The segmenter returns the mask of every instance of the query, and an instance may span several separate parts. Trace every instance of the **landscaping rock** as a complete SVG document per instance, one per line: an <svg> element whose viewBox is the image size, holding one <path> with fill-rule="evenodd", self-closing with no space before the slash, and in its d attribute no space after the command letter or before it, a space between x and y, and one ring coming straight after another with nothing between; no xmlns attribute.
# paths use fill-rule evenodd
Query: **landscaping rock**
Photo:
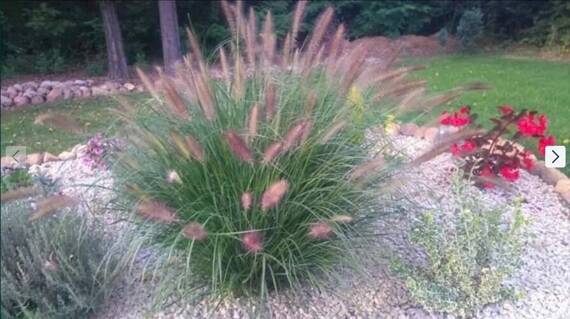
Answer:
<svg viewBox="0 0 570 319"><path fill-rule="evenodd" d="M79 87L74 86L74 87L71 88L71 90L73 94L73 96L77 98L81 98L83 96L82 92Z"/></svg>
<svg viewBox="0 0 570 319"><path fill-rule="evenodd" d="M414 136L419 126L413 123L405 123L407 124L402 124L400 128L400 134L406 136Z"/></svg>
<svg viewBox="0 0 570 319"><path fill-rule="evenodd" d="M18 90L13 87L14 86L11 86L6 89L6 93L8 97L13 99L14 98L18 95Z"/></svg>
<svg viewBox="0 0 570 319"><path fill-rule="evenodd" d="M74 97L73 93L71 89L67 87L66 86L63 90L63 99L66 100L70 99Z"/></svg>
<svg viewBox="0 0 570 319"><path fill-rule="evenodd" d="M81 92L81 96L84 97L90 97L91 95L91 89L87 87L83 86L79 87L79 88Z"/></svg>
<svg viewBox="0 0 570 319"><path fill-rule="evenodd" d="M425 132L427 128L425 127L418 127L415 131L414 135L413 135L415 138L422 139L424 138Z"/></svg>
<svg viewBox="0 0 570 319"><path fill-rule="evenodd" d="M54 88L48 93L46 98L47 102L53 102L61 98L62 96L62 89L57 87L55 88Z"/></svg>
<svg viewBox="0 0 570 319"><path fill-rule="evenodd" d="M68 151L64 151L58 155L58 158L63 161L65 161L70 160L75 158L77 156L73 153Z"/></svg>
<svg viewBox="0 0 570 319"><path fill-rule="evenodd" d="M97 87L93 87L92 90L92 95L95 96L105 96L110 94L110 93L108 89L104 84L103 86Z"/></svg>
<svg viewBox="0 0 570 319"><path fill-rule="evenodd" d="M30 88L34 90L36 90L38 88L38 84L37 83L33 81L30 81L23 84L22 85L23 89L26 90Z"/></svg>
<svg viewBox="0 0 570 319"><path fill-rule="evenodd" d="M12 98L11 98L7 96L2 95L1 98L1 106L4 107L8 107L12 106L13 102Z"/></svg>
<svg viewBox="0 0 570 319"><path fill-rule="evenodd" d="M135 85L129 82L128 82L124 84L124 87L129 91L133 91L136 87Z"/></svg>
<svg viewBox="0 0 570 319"><path fill-rule="evenodd" d="M119 83L111 81L106 81L104 84L105 87L111 91L115 91L120 89L118 88L121 88L121 85Z"/></svg>
<svg viewBox="0 0 570 319"><path fill-rule="evenodd" d="M18 84L14 84L13 87L15 89L18 91L23 91L23 89L22 85Z"/></svg>
<svg viewBox="0 0 570 319"><path fill-rule="evenodd" d="M61 160L58 157L48 152L45 152L44 154L43 161L44 163L51 162L55 162Z"/></svg>
<svg viewBox="0 0 570 319"><path fill-rule="evenodd" d="M21 95L23 96L19 96L15 97L13 101L14 101L15 106L23 106L29 104L30 101L28 97Z"/></svg>
<svg viewBox="0 0 570 319"><path fill-rule="evenodd" d="M438 128L432 127L428 127L427 129L426 127L424 134L424 138L429 141L432 142L436 141L439 135L439 131Z"/></svg>
<svg viewBox="0 0 570 319"><path fill-rule="evenodd" d="M5 156L0 158L0 167L5 168L15 168L18 166L18 162L13 158L11 157Z"/></svg>
<svg viewBox="0 0 570 319"><path fill-rule="evenodd" d="M31 99L38 94L37 93L33 88L28 88L28 90L27 88L23 94L23 96L27 97L27 98Z"/></svg>
<svg viewBox="0 0 570 319"><path fill-rule="evenodd" d="M87 81L81 80L75 80L74 83L75 85L80 86L85 86L87 85Z"/></svg>
<svg viewBox="0 0 570 319"><path fill-rule="evenodd" d="M40 89L41 88L51 89L53 86L52 81L49 81L45 80L47 81L42 81L40 85Z"/></svg>
<svg viewBox="0 0 570 319"><path fill-rule="evenodd" d="M136 88L137 92L143 92L145 91L143 86L141 85L137 85Z"/></svg>
<svg viewBox="0 0 570 319"><path fill-rule="evenodd" d="M37 96L32 97L31 102L31 104L36 105L40 104L45 103L45 101L44 97L40 95L35 95Z"/></svg>
<svg viewBox="0 0 570 319"><path fill-rule="evenodd" d="M43 87L39 87L36 92L37 92L37 94L42 96L46 96L50 91L48 88Z"/></svg>
<svg viewBox="0 0 570 319"><path fill-rule="evenodd" d="M562 179L558 181L555 187L555 191L561 194L568 193L570 193L570 179Z"/></svg>
<svg viewBox="0 0 570 319"><path fill-rule="evenodd" d="M43 160L43 154L39 153L35 153L27 155L26 162L27 166L36 165L42 164Z"/></svg>

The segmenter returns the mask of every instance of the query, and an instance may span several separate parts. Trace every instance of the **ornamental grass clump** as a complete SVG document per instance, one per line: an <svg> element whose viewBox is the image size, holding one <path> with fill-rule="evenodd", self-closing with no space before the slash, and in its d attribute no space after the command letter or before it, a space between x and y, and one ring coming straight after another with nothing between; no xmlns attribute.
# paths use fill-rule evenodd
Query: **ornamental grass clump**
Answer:
<svg viewBox="0 0 570 319"><path fill-rule="evenodd" d="M101 306L110 290L115 275L112 267L117 264L115 258L105 258L108 247L99 229L75 211L71 211L66 214L55 214L63 207L70 205L70 199L57 194L38 201L36 210L31 214L28 201L13 201L2 203L1 220L1 318L78 318L88 316Z"/></svg>
<svg viewBox="0 0 570 319"><path fill-rule="evenodd" d="M219 295L227 293L265 294L270 290L292 287L308 282L317 286L321 275L332 276L338 262L351 260L352 266L360 264L352 259L363 248L370 221L382 215L372 207L386 205L375 202L373 192L365 186L381 182L385 159L376 154L370 159L365 148L353 142L354 135L363 135L364 127L351 122L356 111L369 118L396 108L410 109L420 104L423 83L411 83L404 76L415 68L405 68L387 71L385 66L371 65L364 68L364 47L349 50L344 43L344 26L339 26L329 42L324 44L324 35L331 27L333 10L329 8L320 16L313 32L300 49L298 33L305 3L300 1L295 12L292 30L278 49L271 13L267 14L259 36L256 16L251 8L246 18L239 0L235 6L222 2L234 38L230 46L219 48L219 72L211 72L203 57L194 34L188 30L191 51L172 78L162 74L157 86L144 73L138 72L154 100L134 108L125 102L118 114L125 122L124 133L130 144L118 154L114 172L125 198L131 202L144 234L168 253L163 267L152 272L166 285L182 292L205 286ZM359 92L358 109L348 100L349 92ZM440 96L427 101L425 105L435 105Z"/></svg>

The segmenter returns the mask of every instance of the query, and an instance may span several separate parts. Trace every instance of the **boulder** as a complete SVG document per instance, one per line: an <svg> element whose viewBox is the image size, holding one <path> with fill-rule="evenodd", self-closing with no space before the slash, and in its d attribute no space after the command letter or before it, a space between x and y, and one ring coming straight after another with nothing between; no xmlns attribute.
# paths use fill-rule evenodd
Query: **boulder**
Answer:
<svg viewBox="0 0 570 319"><path fill-rule="evenodd" d="M63 161L65 161L70 160L75 158L75 154L71 152L67 151L64 151L58 155L58 158Z"/></svg>
<svg viewBox="0 0 570 319"><path fill-rule="evenodd" d="M37 92L38 95L45 96L50 92L50 89L49 89L45 87L39 87L36 92Z"/></svg>
<svg viewBox="0 0 570 319"><path fill-rule="evenodd" d="M73 94L74 97L78 98L82 97L82 91L78 88L80 87L75 86L71 88L71 90Z"/></svg>
<svg viewBox="0 0 570 319"><path fill-rule="evenodd" d="M15 106L17 106L17 107L26 105L30 103L30 101L28 97L21 95L23 96L19 96L15 97L13 101L14 101Z"/></svg>
<svg viewBox="0 0 570 319"><path fill-rule="evenodd" d="M60 159L56 156L48 152L45 152L44 154L43 161L44 163L51 162L59 161Z"/></svg>
<svg viewBox="0 0 570 319"><path fill-rule="evenodd" d="M41 88L51 89L53 86L53 85L52 81L49 81L45 80L47 81L42 81L40 85L40 89Z"/></svg>
<svg viewBox="0 0 570 319"><path fill-rule="evenodd" d="M433 127L429 127L425 129L424 136L425 139L431 142L435 142L437 139L439 135L439 131L438 128Z"/></svg>
<svg viewBox="0 0 570 319"><path fill-rule="evenodd" d="M74 95L71 89L67 87L64 87L63 92L63 99L65 100L72 99Z"/></svg>
<svg viewBox="0 0 570 319"><path fill-rule="evenodd" d="M400 128L400 134L406 136L414 136L417 129L418 129L418 125L417 125L413 123L405 123L407 124L402 124Z"/></svg>
<svg viewBox="0 0 570 319"><path fill-rule="evenodd" d="M63 85L63 83L59 81L51 81L52 88L56 88L64 86Z"/></svg>
<svg viewBox="0 0 570 319"><path fill-rule="evenodd" d="M31 104L36 105L40 104L45 103L45 101L44 97L40 95L35 95L37 96L32 97L31 102Z"/></svg>
<svg viewBox="0 0 570 319"><path fill-rule="evenodd" d="M555 187L555 191L561 194L568 193L570 193L570 179L562 179L558 181Z"/></svg>
<svg viewBox="0 0 570 319"><path fill-rule="evenodd" d="M35 153L31 154L28 154L26 159L26 163L28 166L35 165L39 165L43 163L43 154L41 153Z"/></svg>
<svg viewBox="0 0 570 319"><path fill-rule="evenodd" d="M8 156L5 156L0 158L0 167L5 168L15 168L18 166L18 162L13 158Z"/></svg>
<svg viewBox="0 0 570 319"><path fill-rule="evenodd" d="M22 85L18 84L14 84L13 87L15 89L18 91L23 91L23 89Z"/></svg>
<svg viewBox="0 0 570 319"><path fill-rule="evenodd" d="M47 102L53 102L61 98L62 96L62 89L58 87L55 87L48 93L46 98Z"/></svg>
<svg viewBox="0 0 570 319"><path fill-rule="evenodd" d="M26 89L24 93L23 92L23 96L28 97L30 99L37 95L37 93L34 88L29 87L31 88Z"/></svg>
<svg viewBox="0 0 570 319"><path fill-rule="evenodd" d="M141 85L137 85L136 88L137 92L143 92L145 91L143 86Z"/></svg>
<svg viewBox="0 0 570 319"><path fill-rule="evenodd" d="M6 89L6 94L8 97L13 99L14 98L18 95L18 90L12 86L11 86Z"/></svg>
<svg viewBox="0 0 570 319"><path fill-rule="evenodd" d="M13 102L12 98L11 98L7 96L2 95L1 98L1 107L8 107L12 106Z"/></svg>
<svg viewBox="0 0 570 319"><path fill-rule="evenodd" d="M413 136L416 138L421 139L423 139L425 134L425 132L427 128L425 127L418 127L415 132Z"/></svg>
<svg viewBox="0 0 570 319"><path fill-rule="evenodd" d="M544 182L550 185L556 185L561 180L567 179L566 175L558 170L553 168L546 167L543 161L537 161L533 168L530 172L534 175L538 176L543 179Z"/></svg>
<svg viewBox="0 0 570 319"><path fill-rule="evenodd" d="M87 85L87 81L81 80L76 80L75 79L74 84L78 86L83 86Z"/></svg>
<svg viewBox="0 0 570 319"><path fill-rule="evenodd" d="M97 87L98 86L92 87L92 95L94 96L109 95L110 93L108 89L105 85L101 85L103 86Z"/></svg>
<svg viewBox="0 0 570 319"><path fill-rule="evenodd" d="M94 83L94 81L89 79L87 80L86 81L86 85L88 86L92 86Z"/></svg>
<svg viewBox="0 0 570 319"><path fill-rule="evenodd" d="M124 88L128 90L129 91L133 91L136 87L135 85L129 82L128 82L124 84Z"/></svg>
<svg viewBox="0 0 570 319"><path fill-rule="evenodd" d="M72 87L74 85L74 81L72 80L68 80L64 82L63 81L63 86L68 87Z"/></svg>
<svg viewBox="0 0 570 319"><path fill-rule="evenodd" d="M104 86L108 88L108 89L112 91L116 90L120 90L118 89L122 86L119 83L111 81L106 81L104 84Z"/></svg>
<svg viewBox="0 0 570 319"><path fill-rule="evenodd" d="M79 88L82 94L82 97L87 97L91 96L91 89L87 87L83 86L79 87Z"/></svg>
<svg viewBox="0 0 570 319"><path fill-rule="evenodd" d="M38 84L37 83L33 81L28 81L30 82L27 82L23 84L22 85L24 90L26 90L30 88L34 90L36 90L38 88Z"/></svg>

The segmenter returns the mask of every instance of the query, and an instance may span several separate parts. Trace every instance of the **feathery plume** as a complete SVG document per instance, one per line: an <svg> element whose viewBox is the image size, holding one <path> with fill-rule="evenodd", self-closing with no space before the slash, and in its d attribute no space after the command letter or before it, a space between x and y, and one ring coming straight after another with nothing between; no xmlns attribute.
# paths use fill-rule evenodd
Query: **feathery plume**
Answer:
<svg viewBox="0 0 570 319"><path fill-rule="evenodd" d="M283 149L283 144L280 142L274 142L267 147L263 155L262 163L265 164L269 163L275 159L280 154Z"/></svg>
<svg viewBox="0 0 570 319"><path fill-rule="evenodd" d="M170 170L167 174L166 181L171 184L175 183L180 184L182 184L183 183L178 173L174 170Z"/></svg>
<svg viewBox="0 0 570 319"><path fill-rule="evenodd" d="M272 82L268 82L265 88L265 92L264 96L265 102L265 110L266 120L269 121L272 119L275 112L276 97L275 86Z"/></svg>
<svg viewBox="0 0 570 319"><path fill-rule="evenodd" d="M237 33L235 17L234 16L233 11L230 7L230 6L226 0L222 0L221 2L222 10L230 27L230 28L232 35L236 35Z"/></svg>
<svg viewBox="0 0 570 319"><path fill-rule="evenodd" d="M387 96L400 96L412 91L416 90L420 88L424 88L428 81L422 80L417 80L415 81L405 82L405 83L392 87L382 91L375 96L375 99L380 99Z"/></svg>
<svg viewBox="0 0 570 319"><path fill-rule="evenodd" d="M396 108L398 114L409 111L414 110L416 105L418 104L425 91L425 88L422 88L415 90L406 95L401 101Z"/></svg>
<svg viewBox="0 0 570 319"><path fill-rule="evenodd" d="M188 27L186 30L192 53L198 63L200 71L203 73L207 72L205 63L199 43L194 34Z"/></svg>
<svg viewBox="0 0 570 319"><path fill-rule="evenodd" d="M309 120L307 120L306 122L305 120L305 125L304 125L302 133L300 138L299 145L303 145L304 143L308 138L309 137L313 127L313 121Z"/></svg>
<svg viewBox="0 0 570 319"><path fill-rule="evenodd" d="M245 39L247 55L248 59L248 63L255 69L256 60L257 40L256 41L257 33L257 23L255 13L252 5L249 9L249 20L247 24L246 35L246 39Z"/></svg>
<svg viewBox="0 0 570 319"><path fill-rule="evenodd" d="M333 216L330 220L332 222L344 224L350 223L354 220L353 217L352 217L348 215L335 215L337 216Z"/></svg>
<svg viewBox="0 0 570 319"><path fill-rule="evenodd" d="M30 186L28 187L22 187L9 191L0 194L0 202L3 203L22 198L29 197L35 195L39 193L39 188L38 188L34 186Z"/></svg>
<svg viewBox="0 0 570 319"><path fill-rule="evenodd" d="M304 113L307 117L312 115L314 108L316 104L317 95L315 91L313 90L308 93L307 98L305 102Z"/></svg>
<svg viewBox="0 0 570 319"><path fill-rule="evenodd" d="M244 233L241 237L241 241L244 248L247 252L255 253L260 252L263 250L263 238L262 234L258 231L250 231L246 233Z"/></svg>
<svg viewBox="0 0 570 319"><path fill-rule="evenodd" d="M145 201L140 202L137 207L137 211L140 215L146 219L152 220L161 223L168 224L177 221L175 213L168 207L164 204L160 202L156 201Z"/></svg>
<svg viewBox="0 0 570 319"><path fill-rule="evenodd" d="M73 206L77 204L77 200L65 195L54 195L47 198L41 200L37 203L37 207L33 214L28 218L28 221L34 221L38 219L46 217L54 213L61 208Z"/></svg>
<svg viewBox="0 0 570 319"><path fill-rule="evenodd" d="M287 33L284 41L282 53L282 63L281 68L286 69L289 65L289 63L291 51L292 42L291 44L291 33Z"/></svg>
<svg viewBox="0 0 570 319"><path fill-rule="evenodd" d="M376 171L377 170L383 166L385 162L384 158L381 153L373 159L355 168L355 169L351 175L351 180L356 180L362 177L366 174L372 171Z"/></svg>
<svg viewBox="0 0 570 319"><path fill-rule="evenodd" d="M311 64L313 58L321 44L321 42L328 27L332 20L334 10L329 6L319 17L316 23L310 40L308 45L308 49L305 54L304 61L304 65L307 66Z"/></svg>
<svg viewBox="0 0 570 319"><path fill-rule="evenodd" d="M319 222L310 225L308 235L311 238L315 240L325 240L330 238L333 232L333 228L328 223L324 222Z"/></svg>
<svg viewBox="0 0 570 319"><path fill-rule="evenodd" d="M283 149L284 151L288 151L294 147L301 137L303 135L305 126L306 126L306 122L305 121L301 121L291 127L290 128L283 139Z"/></svg>
<svg viewBox="0 0 570 319"><path fill-rule="evenodd" d="M197 241L201 241L207 238L208 233L207 232L202 224L195 222L191 222L183 227L182 232L183 236L188 239Z"/></svg>
<svg viewBox="0 0 570 319"><path fill-rule="evenodd" d="M252 164L254 160L251 152L241 137L240 137L235 131L231 130L225 133L225 138L230 148L234 154L241 160L248 163Z"/></svg>
<svg viewBox="0 0 570 319"><path fill-rule="evenodd" d="M220 61L222 69L222 73L225 84L229 87L231 83L231 79L229 67L227 57L223 48L220 48L219 53L220 57Z"/></svg>
<svg viewBox="0 0 570 319"><path fill-rule="evenodd" d="M338 56L342 51L342 42L344 39L345 28L343 24L340 24L337 28L337 29L333 37L329 54L329 63L334 63L338 57Z"/></svg>
<svg viewBox="0 0 570 319"><path fill-rule="evenodd" d="M78 121L71 116L70 115L57 112L46 112L38 115L34 120L34 124L39 125L44 125L49 126L69 132L74 133L80 133L82 130L82 128Z"/></svg>
<svg viewBox="0 0 570 319"><path fill-rule="evenodd" d="M204 77L200 74L194 76L194 81L197 92L199 102L202 109L206 118L211 121L215 118L216 112L214 107L213 96L209 86Z"/></svg>
<svg viewBox="0 0 570 319"><path fill-rule="evenodd" d="M365 56L367 52L365 45L360 45L350 52L350 53L347 57L347 61L349 61L348 68L342 79L341 88L341 94L346 94L360 75L362 71L362 67L365 61Z"/></svg>
<svg viewBox="0 0 570 319"><path fill-rule="evenodd" d="M138 76L147 90L155 100L159 100L159 98L156 90L152 82L142 70L138 67L137 66L136 71Z"/></svg>
<svg viewBox="0 0 570 319"><path fill-rule="evenodd" d="M246 78L245 73L243 62L241 56L238 51L234 49L234 78L232 90L232 94L234 98L238 99L243 97L245 93L245 82Z"/></svg>
<svg viewBox="0 0 570 319"><path fill-rule="evenodd" d="M248 135L246 139L246 140L249 144L253 140L257 133L258 118L259 108L257 104L255 104L251 109L248 117L248 121L247 125L248 129Z"/></svg>
<svg viewBox="0 0 570 319"><path fill-rule="evenodd" d="M59 263L53 257L53 252L49 257L43 264L43 268L47 271L51 272L55 272L59 270Z"/></svg>
<svg viewBox="0 0 570 319"><path fill-rule="evenodd" d="M402 75L405 75L411 72L419 70L423 70L427 67L423 65L418 65L420 66L415 66L403 67L392 70L388 72L385 72L377 77L371 82L374 83L378 83L387 81L393 79Z"/></svg>
<svg viewBox="0 0 570 319"><path fill-rule="evenodd" d="M261 209L265 212L269 209L276 207L280 202L288 190L289 186L288 182L283 179L274 183L268 187L265 191L262 196L261 203Z"/></svg>
<svg viewBox="0 0 570 319"><path fill-rule="evenodd" d="M307 3L307 1L303 0L297 2L297 4L293 17L293 19L291 37L291 48L296 48L297 44L297 36L300 29L301 23Z"/></svg>
<svg viewBox="0 0 570 319"><path fill-rule="evenodd" d="M182 98L178 93L174 87L173 82L165 77L162 77L163 88L164 94L166 101L167 106L169 106L171 114L184 118L188 118L189 114L186 106Z"/></svg>
<svg viewBox="0 0 570 319"><path fill-rule="evenodd" d="M271 66L273 62L274 58L275 48L276 42L275 35L273 31L273 21L271 11L268 12L265 18L262 35L263 44L264 60L267 66Z"/></svg>
<svg viewBox="0 0 570 319"><path fill-rule="evenodd" d="M320 140L320 144L325 144L327 143L333 138L343 129L346 124L346 122L342 120L334 124L333 124L321 138Z"/></svg>
<svg viewBox="0 0 570 319"><path fill-rule="evenodd" d="M190 135L186 135L184 138L187 147L193 157L200 162L204 162L205 157L205 153L204 150L200 144L195 138Z"/></svg>
<svg viewBox="0 0 570 319"><path fill-rule="evenodd" d="M246 211L247 211L252 207L253 203L253 194L250 192L244 192L241 197L241 202L242 208Z"/></svg>
<svg viewBox="0 0 570 319"><path fill-rule="evenodd" d="M183 137L177 133L173 131L171 132L170 133L170 137L174 144L178 150L185 158L190 159L191 155L191 153L185 142Z"/></svg>

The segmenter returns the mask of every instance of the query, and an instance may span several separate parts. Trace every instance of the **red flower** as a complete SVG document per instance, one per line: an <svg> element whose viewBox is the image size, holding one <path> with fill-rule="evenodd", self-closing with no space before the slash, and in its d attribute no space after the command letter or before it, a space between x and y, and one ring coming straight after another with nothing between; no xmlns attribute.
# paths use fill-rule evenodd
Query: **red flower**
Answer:
<svg viewBox="0 0 570 319"><path fill-rule="evenodd" d="M456 144L455 143L451 145L451 149L450 150L452 154L452 155L457 156L461 153L460 147Z"/></svg>
<svg viewBox="0 0 570 319"><path fill-rule="evenodd" d="M555 136L550 135L552 136L543 137L539 140L538 149L541 155L544 156L545 156L545 150L547 146L550 146L555 145L556 141L556 140Z"/></svg>
<svg viewBox="0 0 570 319"><path fill-rule="evenodd" d="M532 170L534 166L534 161L532 157L532 155L529 151L525 151L523 154L523 158L522 161L523 163L523 167L527 169L528 170Z"/></svg>
<svg viewBox="0 0 570 319"><path fill-rule="evenodd" d="M493 177L495 176L491 169L492 168L488 165L484 166L479 175L479 176L486 177ZM495 187L495 185L493 183L489 182L484 182L482 186L484 187L482 188L490 189Z"/></svg>
<svg viewBox="0 0 570 319"><path fill-rule="evenodd" d="M528 113L519 119L518 124L517 122L518 129L521 134L525 136L543 136L548 127L548 120L545 115L540 115L537 120L534 113Z"/></svg>
<svg viewBox="0 0 570 319"><path fill-rule="evenodd" d="M512 114L513 113L513 109L511 105L506 104L504 105L499 107L500 111L503 116L507 116Z"/></svg>
<svg viewBox="0 0 570 319"><path fill-rule="evenodd" d="M457 127L461 127L470 124L471 120L469 116L470 110L468 106L462 106L459 111L452 114L450 114L445 110L440 116L439 121L441 125L449 125Z"/></svg>
<svg viewBox="0 0 570 319"><path fill-rule="evenodd" d="M511 165L503 165L500 170L500 174L504 177L505 180L512 182L516 181L519 177L520 176L519 169L515 167L509 166Z"/></svg>
<svg viewBox="0 0 570 319"><path fill-rule="evenodd" d="M462 152L467 153L473 152L477 147L477 146L473 141L467 140L462 144L461 148Z"/></svg>

